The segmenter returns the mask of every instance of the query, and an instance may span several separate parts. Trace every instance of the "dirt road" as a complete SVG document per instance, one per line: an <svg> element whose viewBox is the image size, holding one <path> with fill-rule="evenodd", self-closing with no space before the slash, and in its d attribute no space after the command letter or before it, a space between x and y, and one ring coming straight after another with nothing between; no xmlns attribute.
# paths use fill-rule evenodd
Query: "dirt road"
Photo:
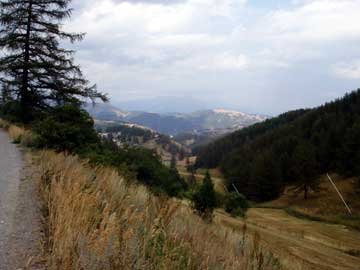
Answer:
<svg viewBox="0 0 360 270"><path fill-rule="evenodd" d="M40 216L36 193L36 186L26 174L26 163L21 152L17 146L12 144L7 134L0 129L0 270L22 269L35 263L36 257L39 253L40 235ZM40 269L38 265L30 269Z"/></svg>
<svg viewBox="0 0 360 270"><path fill-rule="evenodd" d="M264 247L272 252L279 260L285 269L294 270L360 270L360 257L352 256L346 253L353 251L360 251L360 233L357 231L350 230L340 225L334 225L300 219L290 216L282 210L253 208L248 212L247 225L247 231L251 236L255 231L260 234L261 240ZM222 211L216 211L216 220L225 226L237 230L243 230L244 220L230 217Z"/></svg>

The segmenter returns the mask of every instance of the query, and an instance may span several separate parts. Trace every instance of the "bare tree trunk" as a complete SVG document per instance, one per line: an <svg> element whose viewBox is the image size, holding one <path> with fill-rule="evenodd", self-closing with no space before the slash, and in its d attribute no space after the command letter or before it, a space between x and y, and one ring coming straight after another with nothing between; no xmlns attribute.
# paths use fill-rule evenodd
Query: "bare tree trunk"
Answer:
<svg viewBox="0 0 360 270"><path fill-rule="evenodd" d="M29 3L27 14L28 18L27 19L25 39L24 54L24 64L22 78L22 84L20 92L21 99L20 100L21 110L23 121L26 122L29 120L30 105L29 83L29 79L30 47L31 30L32 16L33 0L30 0Z"/></svg>
<svg viewBox="0 0 360 270"><path fill-rule="evenodd" d="M307 200L308 198L308 186L306 185L304 185L304 199Z"/></svg>

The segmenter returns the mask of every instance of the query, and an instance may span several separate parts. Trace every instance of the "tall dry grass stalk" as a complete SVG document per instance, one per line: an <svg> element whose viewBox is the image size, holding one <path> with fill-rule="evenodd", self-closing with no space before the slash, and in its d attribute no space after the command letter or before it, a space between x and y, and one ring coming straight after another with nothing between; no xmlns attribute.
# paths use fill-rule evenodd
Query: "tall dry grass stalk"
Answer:
<svg viewBox="0 0 360 270"><path fill-rule="evenodd" d="M239 234L214 224L206 224L199 218L182 202L171 199L152 196L145 187L128 184L115 169L100 167L93 168L89 164L74 157L43 150L39 156L39 174L41 193L46 203L44 211L47 217L47 227L49 258L49 268L62 270L73 269L99 270L128 269L163 270L192 269L225 269L275 269L276 265L272 257L264 254L258 244L259 240L247 241L245 235Z"/></svg>
<svg viewBox="0 0 360 270"><path fill-rule="evenodd" d="M5 121L4 128L7 129L7 130L10 137L12 139L14 143L18 143L24 146L29 146L33 145L34 141L34 137L33 133L29 130L22 127L17 126L12 124L10 124ZM0 124L1 126L1 121Z"/></svg>
<svg viewBox="0 0 360 270"><path fill-rule="evenodd" d="M2 128L6 130L8 130L8 128L9 128L11 124L7 121L3 119L0 118L0 128Z"/></svg>

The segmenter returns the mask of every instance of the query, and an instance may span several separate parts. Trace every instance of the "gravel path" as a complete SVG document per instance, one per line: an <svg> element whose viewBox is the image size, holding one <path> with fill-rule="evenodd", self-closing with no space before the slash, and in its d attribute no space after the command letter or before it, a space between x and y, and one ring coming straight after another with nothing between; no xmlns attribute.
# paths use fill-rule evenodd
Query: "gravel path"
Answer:
<svg viewBox="0 0 360 270"><path fill-rule="evenodd" d="M31 172L31 168L25 160L22 153L16 145L12 144L7 134L0 129L0 270L39 269L39 265L32 267L30 266L36 263L39 252L41 235L40 230L41 226L40 221L40 214L35 182L28 176Z"/></svg>

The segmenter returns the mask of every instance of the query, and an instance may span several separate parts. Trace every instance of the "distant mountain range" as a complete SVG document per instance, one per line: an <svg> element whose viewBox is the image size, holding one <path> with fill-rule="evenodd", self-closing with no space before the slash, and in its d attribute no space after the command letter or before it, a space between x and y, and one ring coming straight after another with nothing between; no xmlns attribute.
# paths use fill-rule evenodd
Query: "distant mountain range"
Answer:
<svg viewBox="0 0 360 270"><path fill-rule="evenodd" d="M268 118L267 116L247 114L242 112L222 109L209 110L199 111L191 113L152 113L140 111L128 111L122 110L107 103L104 104L88 105L84 107L94 119L109 121L134 123L143 126L148 127L158 132L170 135L176 135L180 133L201 133L211 131L221 133L225 133L239 129L262 121Z"/></svg>

